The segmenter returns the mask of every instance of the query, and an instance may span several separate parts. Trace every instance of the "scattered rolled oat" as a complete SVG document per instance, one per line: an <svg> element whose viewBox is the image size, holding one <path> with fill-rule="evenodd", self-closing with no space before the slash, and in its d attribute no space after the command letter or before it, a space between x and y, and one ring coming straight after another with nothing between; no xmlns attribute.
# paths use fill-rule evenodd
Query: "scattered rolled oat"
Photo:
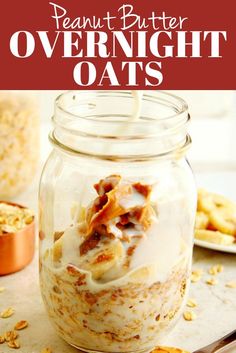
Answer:
<svg viewBox="0 0 236 353"><path fill-rule="evenodd" d="M14 313L14 309L11 307L8 308L2 312L1 312L0 316L2 317L0 318L7 318L11 317Z"/></svg>
<svg viewBox="0 0 236 353"><path fill-rule="evenodd" d="M188 311L184 312L183 316L186 321L192 321L196 319L196 314L192 311Z"/></svg>
<svg viewBox="0 0 236 353"><path fill-rule="evenodd" d="M8 342L13 341L18 337L18 333L16 331L12 330L13 331L9 331L5 332L4 336L6 341Z"/></svg>
<svg viewBox="0 0 236 353"><path fill-rule="evenodd" d="M199 268L197 269L192 270L192 273L199 275L202 275L203 273L203 269Z"/></svg>
<svg viewBox="0 0 236 353"><path fill-rule="evenodd" d="M5 287L0 287L0 293L4 292L5 291Z"/></svg>
<svg viewBox="0 0 236 353"><path fill-rule="evenodd" d="M11 341L8 342L8 347L15 349L16 349L20 348L20 344L19 341L15 340Z"/></svg>
<svg viewBox="0 0 236 353"><path fill-rule="evenodd" d="M220 273L222 272L224 268L223 265L219 264L215 265L217 266L217 270L219 274Z"/></svg>
<svg viewBox="0 0 236 353"><path fill-rule="evenodd" d="M194 283L198 282L201 278L202 277L194 274L192 274L191 277L191 282Z"/></svg>
<svg viewBox="0 0 236 353"><path fill-rule="evenodd" d="M206 280L206 283L209 285L215 285L219 282L214 278L210 278Z"/></svg>
<svg viewBox="0 0 236 353"><path fill-rule="evenodd" d="M227 283L224 285L229 288L236 288L236 281L231 281Z"/></svg>
<svg viewBox="0 0 236 353"><path fill-rule="evenodd" d="M52 353L52 350L49 348L45 348L40 352L43 353Z"/></svg>
<svg viewBox="0 0 236 353"><path fill-rule="evenodd" d="M214 275L215 275L222 272L223 270L223 266L221 264L217 264L217 265L212 266L208 271L209 274Z"/></svg>
<svg viewBox="0 0 236 353"><path fill-rule="evenodd" d="M28 322L26 320L22 320L18 322L17 322L15 326L14 327L15 330L21 330L27 327L28 327Z"/></svg>
<svg viewBox="0 0 236 353"><path fill-rule="evenodd" d="M202 277L203 271L200 269L196 269L198 270L193 270L191 276L191 282L194 283L198 282L201 278Z"/></svg>
<svg viewBox="0 0 236 353"><path fill-rule="evenodd" d="M4 343L5 341L5 337L4 336L0 336L0 344Z"/></svg>
<svg viewBox="0 0 236 353"><path fill-rule="evenodd" d="M189 298L187 302L187 306L192 308L197 306L197 303L195 299L193 299Z"/></svg>

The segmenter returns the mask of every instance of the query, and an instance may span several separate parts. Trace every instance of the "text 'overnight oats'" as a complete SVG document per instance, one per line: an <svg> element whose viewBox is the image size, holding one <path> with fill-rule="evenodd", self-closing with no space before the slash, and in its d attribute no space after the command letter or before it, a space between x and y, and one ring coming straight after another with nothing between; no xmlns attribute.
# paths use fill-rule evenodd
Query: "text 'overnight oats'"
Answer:
<svg viewBox="0 0 236 353"><path fill-rule="evenodd" d="M154 346L160 337L170 329L180 315L185 300L191 260L191 252L184 233L192 233L192 217L182 211L185 200L181 195L167 199L156 200L155 190L158 185L135 182L123 178L119 175L111 175L94 185L97 195L88 206L79 206L73 211L74 219L73 225L63 231L54 232L54 244L43 252L40 265L42 293L48 312L57 331L66 341L78 347L86 349L111 352L128 352L145 350Z"/></svg>

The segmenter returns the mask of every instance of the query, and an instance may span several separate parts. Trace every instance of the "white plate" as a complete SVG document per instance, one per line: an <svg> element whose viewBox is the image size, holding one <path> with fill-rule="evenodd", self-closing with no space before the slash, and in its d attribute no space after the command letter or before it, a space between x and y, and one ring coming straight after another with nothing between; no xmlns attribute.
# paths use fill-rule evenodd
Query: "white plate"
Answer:
<svg viewBox="0 0 236 353"><path fill-rule="evenodd" d="M236 244L232 245L224 245L216 244L208 242L202 240L194 239L194 244L201 247L214 250L223 252L234 253L236 254Z"/></svg>

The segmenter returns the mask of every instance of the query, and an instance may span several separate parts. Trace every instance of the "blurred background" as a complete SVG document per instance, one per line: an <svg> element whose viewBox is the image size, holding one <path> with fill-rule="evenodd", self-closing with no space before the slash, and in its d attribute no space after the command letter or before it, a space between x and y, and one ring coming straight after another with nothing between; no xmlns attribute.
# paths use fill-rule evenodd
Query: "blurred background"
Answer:
<svg viewBox="0 0 236 353"><path fill-rule="evenodd" d="M13 200L37 210L37 192L39 179L43 165L51 149L48 139L48 134L51 128L51 118L53 114L55 98L64 91L0 91L0 200ZM189 128L193 143L188 155L191 164L195 173L198 186L203 186L230 196L236 198L235 178L236 174L236 91L167 91L185 99L189 106L191 121Z"/></svg>

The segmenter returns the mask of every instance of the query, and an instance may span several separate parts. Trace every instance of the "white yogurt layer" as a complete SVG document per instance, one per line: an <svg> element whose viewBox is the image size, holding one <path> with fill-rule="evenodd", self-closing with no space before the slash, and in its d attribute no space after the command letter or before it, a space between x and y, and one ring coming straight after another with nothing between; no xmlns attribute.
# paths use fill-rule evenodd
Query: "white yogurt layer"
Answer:
<svg viewBox="0 0 236 353"><path fill-rule="evenodd" d="M124 267L128 260L126 252L131 243L123 242L119 242L122 247L120 258L116 261L115 265L106 272L100 282L107 282L117 280L131 271L141 267L152 267L152 283L159 281L165 281L170 274L174 266L179 263L184 256L186 251L189 253L189 246L185 242L186 236L192 232L193 222L183 209L187 207L183 198L173 198L166 202L163 200L156 205L155 210L156 214L152 218L152 222L150 226L143 237L136 243L136 247L133 253L129 258L129 265ZM111 239L99 242L95 249L91 250L86 254L81 257L79 249L81 244L84 240L83 234L80 233L80 226L76 225L66 229L60 240L61 241L62 255L59 263L55 264L57 268L65 268L68 264L72 264L81 271L86 270L89 274L89 268L88 263L93 261L95 253L102 253L104 247L116 245L117 239ZM134 236L140 234L139 228L135 229L126 229L125 233L132 238ZM118 228L111 224L110 227L116 235L118 239L122 233ZM138 196L132 205L141 205L144 201L143 197ZM131 204L128 199L126 206Z"/></svg>

